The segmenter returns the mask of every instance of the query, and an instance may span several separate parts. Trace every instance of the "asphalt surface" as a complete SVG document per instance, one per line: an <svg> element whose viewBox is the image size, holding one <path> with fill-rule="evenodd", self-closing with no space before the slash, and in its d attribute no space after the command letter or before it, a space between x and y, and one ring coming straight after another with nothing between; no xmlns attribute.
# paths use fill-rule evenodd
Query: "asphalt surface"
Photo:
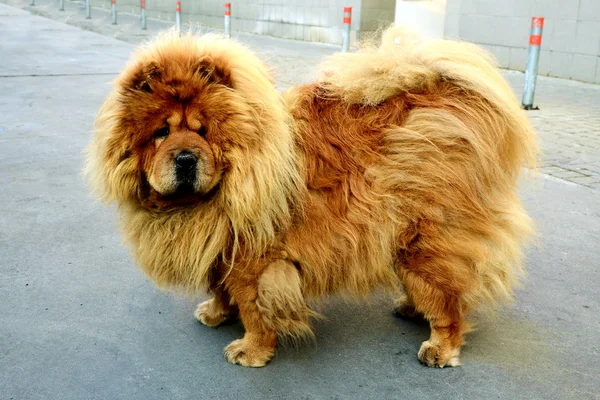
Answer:
<svg viewBox="0 0 600 400"><path fill-rule="evenodd" d="M529 275L515 302L492 320L480 319L478 330L470 334L462 355L463 367L435 370L420 365L415 356L421 342L429 337L427 324L393 318L391 299L375 294L367 306L332 297L319 306L326 318L315 322L316 342L279 348L274 360L264 369L247 369L226 363L221 349L244 332L239 324L212 329L195 322L193 313L197 300L159 291L137 270L118 236L114 209L103 207L90 196L80 173L83 160L81 149L89 142L94 115L109 88L106 83L116 75L134 47L130 44L0 4L0 399L263 399L430 399L455 398L478 399L579 399L600 397L600 191L544 175L522 183L522 197L538 225L538 244L528 251L527 268ZM273 40L270 45L283 51L312 45Z"/></svg>

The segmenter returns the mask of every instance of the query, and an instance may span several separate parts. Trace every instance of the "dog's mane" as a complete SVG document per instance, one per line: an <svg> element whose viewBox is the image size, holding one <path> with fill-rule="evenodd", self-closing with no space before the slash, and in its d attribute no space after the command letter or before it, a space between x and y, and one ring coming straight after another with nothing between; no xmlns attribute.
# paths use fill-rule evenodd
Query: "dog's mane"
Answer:
<svg viewBox="0 0 600 400"><path fill-rule="evenodd" d="M161 287L176 286L192 291L207 287L209 270L220 259L231 264L237 251L243 251L246 256L260 256L274 239L278 232L287 228L291 222L292 209L299 205L304 185L300 172L289 115L266 66L245 47L231 40L215 35L197 36L191 33L180 36L177 32L169 31L160 35L137 51L132 62L116 81L114 89L98 112L95 124L96 135L87 150L86 174L95 193L107 203L117 202L121 210L121 228L140 265ZM261 142L256 149L232 148L229 153L230 165L215 196L208 201L191 207L173 208L165 212L149 209L140 203L139 170L132 160L122 155L132 153L119 133L120 103L119 86L135 65L165 56L205 57L224 62L236 93L240 95L248 114L245 119L256 130Z"/></svg>

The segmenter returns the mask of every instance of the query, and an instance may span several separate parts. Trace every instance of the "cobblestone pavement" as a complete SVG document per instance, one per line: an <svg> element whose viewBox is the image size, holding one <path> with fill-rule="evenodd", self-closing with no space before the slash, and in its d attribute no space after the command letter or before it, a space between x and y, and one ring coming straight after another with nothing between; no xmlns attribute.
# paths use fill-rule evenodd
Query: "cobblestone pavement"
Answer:
<svg viewBox="0 0 600 400"><path fill-rule="evenodd" d="M600 85L596 85L553 78L539 77L537 86L536 99L540 111L527 111L531 121L538 132L543 153L543 159L541 165L541 171L546 174L575 183L594 188L600 190ZM511 84L518 94L523 80L523 74L512 73L507 75Z"/></svg>
<svg viewBox="0 0 600 400"><path fill-rule="evenodd" d="M541 110L527 112L531 121L538 132L543 154L540 169L542 173L577 184L600 190L600 85L591 84L548 77L538 77L535 102ZM338 50L338 46L295 41L234 32L234 37L252 47L274 70L278 88L282 90L290 86L309 82L315 78L312 74L316 66L324 57ZM155 34L158 30L171 27L169 22L148 19L148 31L140 30L139 16L119 13L119 25L110 25L110 14L108 9L93 9L91 20L85 20L83 2L67 1L65 12L59 12L55 0L38 0L35 7L28 6L28 0L0 0L7 4L25 9L43 16L132 43L139 43ZM517 95L521 96L524 77L523 73L505 70L505 76ZM197 26L200 30L211 31L216 29Z"/></svg>

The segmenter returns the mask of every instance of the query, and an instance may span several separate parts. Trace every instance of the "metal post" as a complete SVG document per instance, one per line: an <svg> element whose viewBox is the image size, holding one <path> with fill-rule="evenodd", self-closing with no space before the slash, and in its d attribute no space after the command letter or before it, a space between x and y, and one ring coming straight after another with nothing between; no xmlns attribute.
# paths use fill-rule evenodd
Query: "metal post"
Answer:
<svg viewBox="0 0 600 400"><path fill-rule="evenodd" d="M178 0L176 3L176 25L177 31L181 31L181 2Z"/></svg>
<svg viewBox="0 0 600 400"><path fill-rule="evenodd" d="M35 0L31 0L30 2L30 6L35 6Z"/></svg>
<svg viewBox="0 0 600 400"><path fill-rule="evenodd" d="M227 2L229 3L225 3L224 26L225 28L225 33L230 39L231 35L231 3Z"/></svg>
<svg viewBox="0 0 600 400"><path fill-rule="evenodd" d="M526 68L524 90L522 100L522 105L525 110L537 109L539 108L533 106L539 58L540 53L544 21L544 17L532 17L531 30L529 41L529 48Z"/></svg>
<svg viewBox="0 0 600 400"><path fill-rule="evenodd" d="M146 0L141 0L141 28L142 30L146 30L147 29L146 18Z"/></svg>
<svg viewBox="0 0 600 400"><path fill-rule="evenodd" d="M90 1L92 0L87 0L85 1L86 13L86 19L91 19L91 8Z"/></svg>
<svg viewBox="0 0 600 400"><path fill-rule="evenodd" d="M351 21L352 7L344 7L343 27L342 40L342 52L349 52L350 41L351 25Z"/></svg>
<svg viewBox="0 0 600 400"><path fill-rule="evenodd" d="M116 0L111 0L111 14L112 24L115 25L117 24L117 17L116 4Z"/></svg>
<svg viewBox="0 0 600 400"><path fill-rule="evenodd" d="M60 0L59 3L59 11L63 11L65 10L64 7L64 0Z"/></svg>

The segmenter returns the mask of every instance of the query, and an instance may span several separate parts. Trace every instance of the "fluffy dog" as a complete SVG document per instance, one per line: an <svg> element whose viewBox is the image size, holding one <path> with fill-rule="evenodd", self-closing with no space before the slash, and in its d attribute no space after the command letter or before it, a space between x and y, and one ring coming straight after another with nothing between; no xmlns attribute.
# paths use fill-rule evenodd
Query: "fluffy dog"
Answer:
<svg viewBox="0 0 600 400"><path fill-rule="evenodd" d="M465 317L476 309L511 297L511 288L521 274L522 245L531 232L531 223L514 191L522 166L534 167L537 150L536 137L516 99L486 53L475 45L449 41L424 41L393 28L384 33L380 46L367 46L354 53L334 54L322 65L320 81L279 94L265 65L243 45L219 36L166 33L140 48L120 75L98 114L86 168L91 185L101 199L119 204L121 228L139 265L158 285L194 293L207 289L214 297L198 306L195 316L210 327L239 316L245 328L245 336L224 348L227 361L245 366L262 367L272 358L279 336L303 337L311 334L309 299L341 291L360 297L377 287L405 291L395 310L402 315L421 315L430 322L431 336L421 346L417 358L428 367L457 366L464 334L470 329Z"/></svg>

